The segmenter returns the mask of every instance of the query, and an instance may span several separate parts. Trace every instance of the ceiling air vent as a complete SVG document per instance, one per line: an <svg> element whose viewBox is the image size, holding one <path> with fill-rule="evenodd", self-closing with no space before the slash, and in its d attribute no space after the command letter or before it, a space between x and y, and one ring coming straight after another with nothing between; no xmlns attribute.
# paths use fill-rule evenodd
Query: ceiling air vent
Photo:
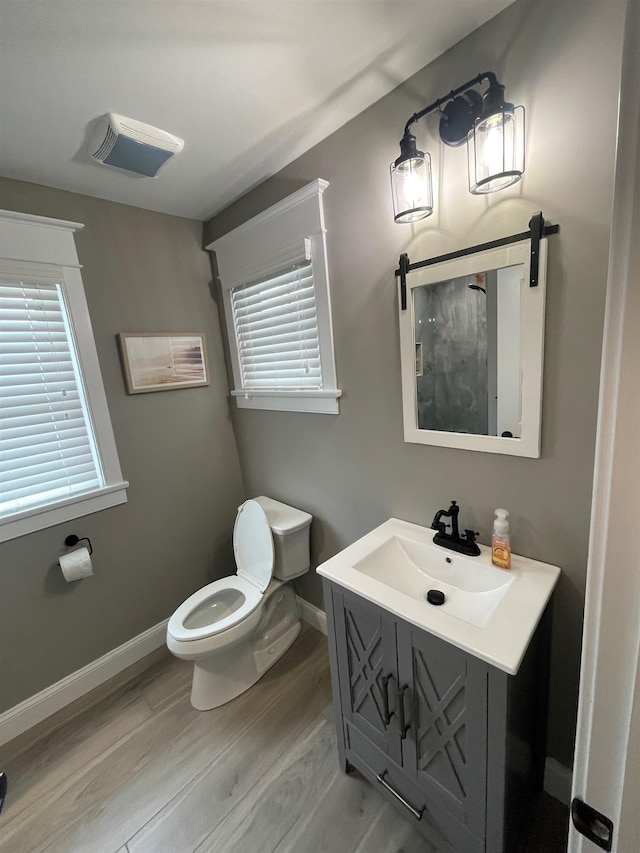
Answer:
<svg viewBox="0 0 640 853"><path fill-rule="evenodd" d="M93 159L102 164L111 166L149 177L155 177L166 162L175 154L180 152L184 146L184 141L168 132L136 120L112 113L107 113L99 120L89 145L89 151Z"/></svg>

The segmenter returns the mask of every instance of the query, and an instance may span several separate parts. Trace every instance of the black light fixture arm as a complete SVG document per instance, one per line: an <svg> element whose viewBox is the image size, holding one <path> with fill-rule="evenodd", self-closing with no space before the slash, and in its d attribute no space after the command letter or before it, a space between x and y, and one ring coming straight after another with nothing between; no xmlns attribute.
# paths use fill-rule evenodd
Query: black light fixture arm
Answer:
<svg viewBox="0 0 640 853"><path fill-rule="evenodd" d="M479 74L474 78L453 90L446 95L439 98L431 104L423 109L413 114L406 123L404 131L405 135L409 134L411 125L423 117L436 110L470 88L480 84L487 79L490 86L497 83L497 77L493 72L487 71Z"/></svg>

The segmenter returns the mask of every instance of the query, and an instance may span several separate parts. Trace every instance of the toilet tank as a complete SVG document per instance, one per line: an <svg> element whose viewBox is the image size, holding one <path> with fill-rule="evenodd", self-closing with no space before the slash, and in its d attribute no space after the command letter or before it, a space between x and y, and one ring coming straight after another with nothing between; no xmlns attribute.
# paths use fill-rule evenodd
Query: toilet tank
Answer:
<svg viewBox="0 0 640 853"><path fill-rule="evenodd" d="M273 499L263 496L254 498L264 510L272 532L274 544L274 563L273 576L279 580L286 581L299 576L307 572L310 566L309 531L312 518L310 514Z"/></svg>

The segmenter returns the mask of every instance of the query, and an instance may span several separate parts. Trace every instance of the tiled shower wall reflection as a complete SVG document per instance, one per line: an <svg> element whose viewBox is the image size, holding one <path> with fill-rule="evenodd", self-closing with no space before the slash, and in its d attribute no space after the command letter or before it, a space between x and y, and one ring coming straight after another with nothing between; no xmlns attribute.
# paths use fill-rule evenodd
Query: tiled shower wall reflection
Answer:
<svg viewBox="0 0 640 853"><path fill-rule="evenodd" d="M485 292L468 288L470 284L476 284L476 276L471 276L413 288L415 325L418 428L488 435L489 430L487 352L487 301ZM482 285L487 289L486 279Z"/></svg>

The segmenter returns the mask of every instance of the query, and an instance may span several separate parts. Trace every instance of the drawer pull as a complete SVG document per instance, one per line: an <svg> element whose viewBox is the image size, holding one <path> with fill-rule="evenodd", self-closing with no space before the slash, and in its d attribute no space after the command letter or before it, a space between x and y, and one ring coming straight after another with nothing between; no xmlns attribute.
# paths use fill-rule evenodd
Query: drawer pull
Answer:
<svg viewBox="0 0 640 853"><path fill-rule="evenodd" d="M387 772L386 770L376 776L377 781L397 799L417 820L421 820L425 807L423 806L419 811L407 802L384 778Z"/></svg>

